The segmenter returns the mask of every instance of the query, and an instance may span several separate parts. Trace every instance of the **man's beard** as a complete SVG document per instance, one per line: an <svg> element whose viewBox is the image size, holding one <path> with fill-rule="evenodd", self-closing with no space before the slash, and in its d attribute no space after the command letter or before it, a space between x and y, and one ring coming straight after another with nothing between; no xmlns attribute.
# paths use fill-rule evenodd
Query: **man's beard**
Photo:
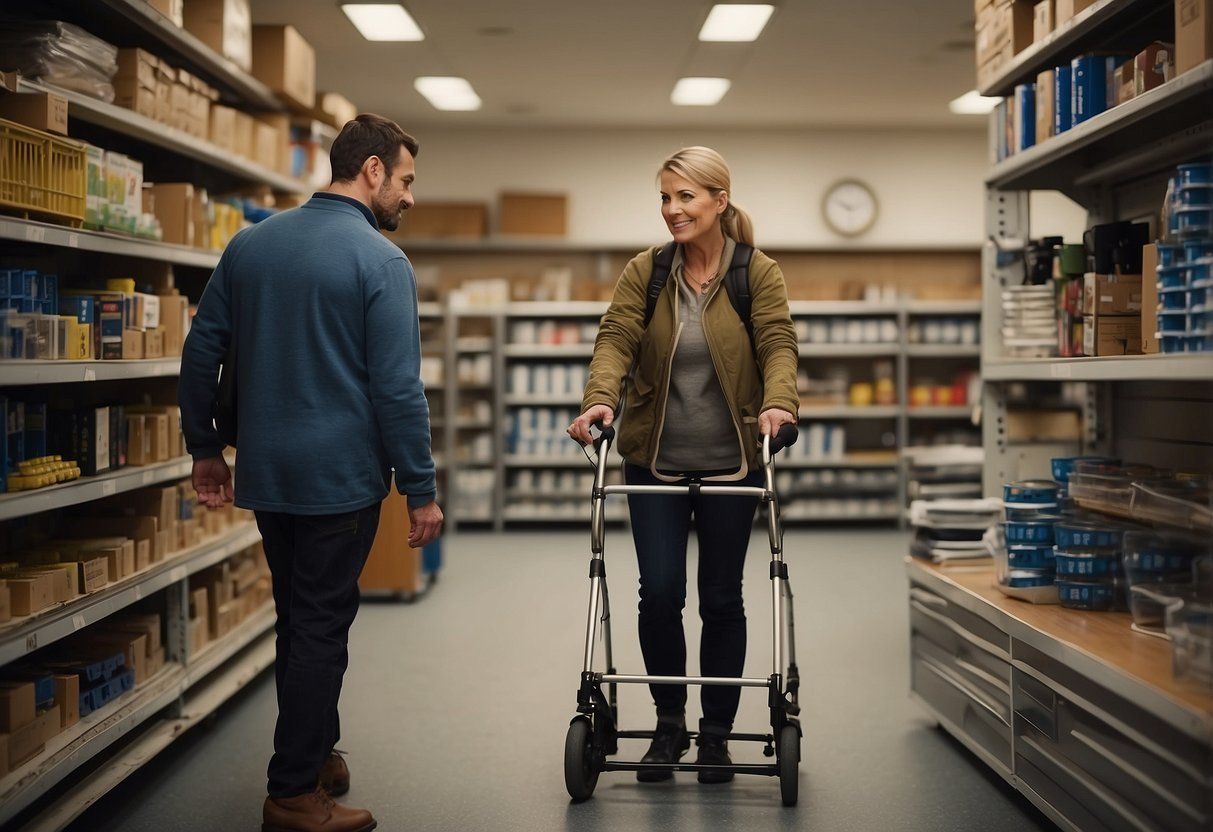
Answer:
<svg viewBox="0 0 1213 832"><path fill-rule="evenodd" d="M399 201L389 201L384 198L387 188L383 187L372 204L372 212L382 230L391 231L397 230L400 220L401 209Z"/></svg>

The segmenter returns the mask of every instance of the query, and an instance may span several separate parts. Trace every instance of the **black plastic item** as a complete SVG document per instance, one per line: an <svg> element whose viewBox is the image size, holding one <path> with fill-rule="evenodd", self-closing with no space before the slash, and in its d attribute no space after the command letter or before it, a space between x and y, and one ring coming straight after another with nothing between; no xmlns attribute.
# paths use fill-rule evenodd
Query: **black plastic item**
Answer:
<svg viewBox="0 0 1213 832"><path fill-rule="evenodd" d="M1142 274L1143 269L1143 248L1150 243L1150 227L1148 223L1131 223L1117 242L1114 251L1114 264L1119 274L1130 275Z"/></svg>
<svg viewBox="0 0 1213 832"><path fill-rule="evenodd" d="M770 444L770 453L773 455L779 451L795 444L798 439L798 427L794 424L784 424L779 430L771 439Z"/></svg>
<svg viewBox="0 0 1213 832"><path fill-rule="evenodd" d="M1094 226L1086 231L1083 239L1087 260L1087 272L1106 275L1114 274L1115 269L1115 254L1119 241L1129 234L1130 222L1123 221Z"/></svg>
<svg viewBox="0 0 1213 832"><path fill-rule="evenodd" d="M1051 280L1053 273L1053 265L1058 249L1063 243L1063 237L1048 237L1038 240L1030 240L1028 244L1024 249L1025 273L1025 285L1044 285Z"/></svg>

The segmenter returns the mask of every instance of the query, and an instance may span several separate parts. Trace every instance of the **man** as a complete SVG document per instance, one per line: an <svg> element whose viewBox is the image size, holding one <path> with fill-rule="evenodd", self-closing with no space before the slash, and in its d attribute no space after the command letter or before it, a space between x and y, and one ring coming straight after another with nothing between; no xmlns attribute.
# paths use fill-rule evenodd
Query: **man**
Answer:
<svg viewBox="0 0 1213 832"><path fill-rule="evenodd" d="M419 548L439 537L444 517L437 503L428 409L420 376L420 343L414 273L403 253L378 232L397 228L401 212L411 207L418 143L394 122L367 113L346 124L330 150L334 183L299 208L276 215L234 236L204 291L183 355L179 391L183 430L194 462L193 483L200 503L214 509L233 499L232 479L212 417L219 369L234 338L240 479L234 495L237 506L255 511L271 573L277 614L275 667L279 710L263 814L265 832L366 832L377 825L369 812L335 804L330 796L348 791L349 770L333 750L339 737L338 700L348 657L348 633L360 602L357 581L377 530L380 505L390 487L392 468L412 521L409 544Z"/></svg>

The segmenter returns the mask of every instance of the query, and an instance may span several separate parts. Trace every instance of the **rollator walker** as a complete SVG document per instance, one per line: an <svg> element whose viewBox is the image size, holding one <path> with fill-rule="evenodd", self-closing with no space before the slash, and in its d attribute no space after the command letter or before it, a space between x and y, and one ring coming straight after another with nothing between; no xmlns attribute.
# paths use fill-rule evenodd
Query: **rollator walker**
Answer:
<svg viewBox="0 0 1213 832"><path fill-rule="evenodd" d="M799 674L795 659L792 594L782 548L783 534L775 486L773 457L780 449L794 444L799 434L795 425L785 425L774 438L763 436L762 455L765 483L763 487L712 485L706 487L696 478L685 485L606 485L607 457L615 435L613 426L602 429L594 444L597 455L591 514L590 594L583 667L577 698L577 715L572 720L566 736L564 768L567 791L575 802L591 798L601 772L661 770L691 772L710 770L779 777L783 805L794 806L798 799L798 774L802 733L799 720ZM612 494L679 495L690 493L702 496L758 496L766 506L771 557L773 655L771 674L768 678L688 677L620 674L614 667L610 625L610 611L604 555L606 498ZM618 726L617 686L621 684L661 684L718 685L767 689L771 733L730 733L728 740L764 743L763 755L774 758L772 763L717 765L630 762L609 759L618 752L618 739L652 739L654 731L620 730ZM603 637L606 672L594 670L595 646L600 630ZM688 731L691 738L698 732Z"/></svg>

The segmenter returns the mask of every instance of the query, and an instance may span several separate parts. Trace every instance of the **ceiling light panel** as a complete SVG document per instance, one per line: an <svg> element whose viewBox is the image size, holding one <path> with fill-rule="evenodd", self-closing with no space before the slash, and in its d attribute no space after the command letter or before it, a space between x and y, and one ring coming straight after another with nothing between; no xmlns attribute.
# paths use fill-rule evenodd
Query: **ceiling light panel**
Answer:
<svg viewBox="0 0 1213 832"><path fill-rule="evenodd" d="M731 81L726 78L702 77L686 77L678 80L671 94L671 100L675 105L686 106L711 106L719 103L731 86Z"/></svg>
<svg viewBox="0 0 1213 832"><path fill-rule="evenodd" d="M472 111L480 109L482 104L481 100L467 80L461 77L447 76L427 76L415 78L414 88L430 102L436 109L448 111Z"/></svg>
<svg viewBox="0 0 1213 832"><path fill-rule="evenodd" d="M990 113L1001 99L994 97L981 96L978 91L972 90L953 100L949 104L949 108L954 114L969 115L984 115Z"/></svg>
<svg viewBox="0 0 1213 832"><path fill-rule="evenodd" d="M744 4L718 4L712 8L698 36L700 41L719 42L749 42L757 39L766 25L774 10L774 5Z"/></svg>
<svg viewBox="0 0 1213 832"><path fill-rule="evenodd" d="M424 34L405 8L399 4L342 4L342 10L364 38L371 41L424 41Z"/></svg>

